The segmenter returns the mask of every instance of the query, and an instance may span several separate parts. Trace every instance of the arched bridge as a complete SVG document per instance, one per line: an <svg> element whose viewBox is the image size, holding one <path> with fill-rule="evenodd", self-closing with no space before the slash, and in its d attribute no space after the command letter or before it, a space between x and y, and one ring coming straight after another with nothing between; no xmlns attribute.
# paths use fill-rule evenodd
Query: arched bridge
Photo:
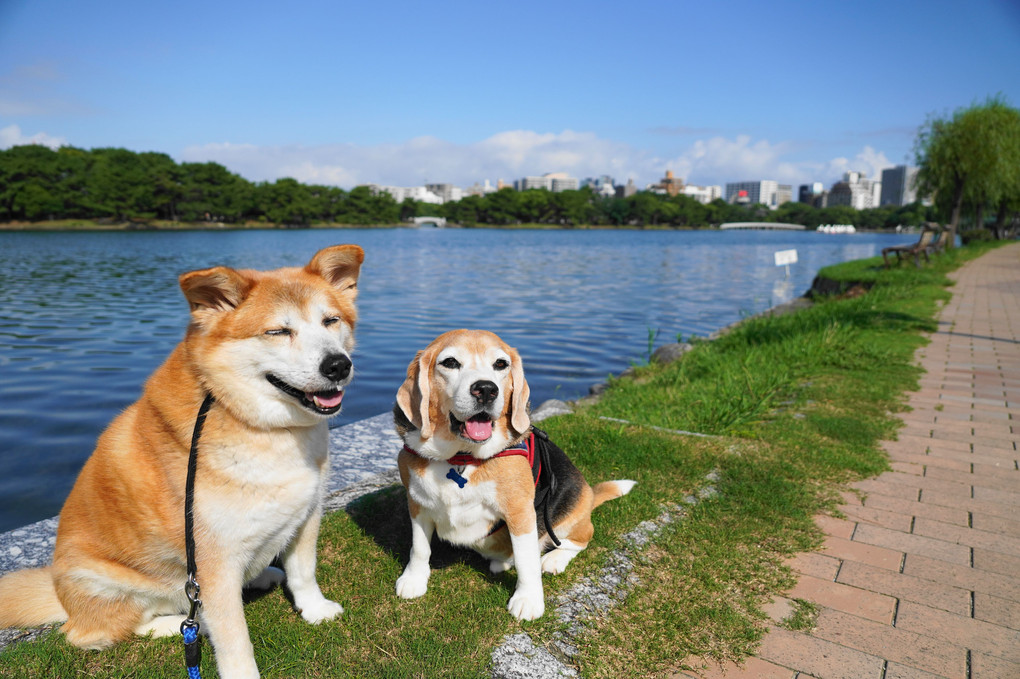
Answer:
<svg viewBox="0 0 1020 679"><path fill-rule="evenodd" d="M433 226L438 228L442 228L446 226L447 222L446 218L440 217L424 216L422 217L416 217L412 219L413 223L415 227L428 226Z"/></svg>

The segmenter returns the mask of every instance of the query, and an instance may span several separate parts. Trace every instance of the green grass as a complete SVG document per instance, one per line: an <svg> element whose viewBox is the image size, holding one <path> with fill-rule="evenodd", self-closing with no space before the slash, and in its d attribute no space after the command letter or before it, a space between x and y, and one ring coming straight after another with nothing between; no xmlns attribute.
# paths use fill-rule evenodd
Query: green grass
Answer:
<svg viewBox="0 0 1020 679"><path fill-rule="evenodd" d="M699 343L678 364L640 366L634 379L614 380L600 402L573 415L544 421L544 427L592 481L627 477L639 481L631 494L595 510L596 538L562 576L545 576L547 611L555 605L556 596L599 568L628 531L699 488L710 471L717 471L717 495L689 509L687 518L664 529L634 560L638 583L621 606L579 638L575 665L585 677L659 676L712 659L737 659L752 652L767 626L762 606L794 582L784 558L820 544L821 536L811 517L835 508L837 493L846 483L887 469L878 441L894 437L905 391L915 388L920 373L912 358L940 303L948 298L946 274L977 250L940 255L929 267L881 270L874 259L828 268L825 276L858 282L868 275L873 286L865 296L828 300L792 315L751 319L716 341ZM492 576L479 556L435 542L429 593L418 601L400 601L392 590L407 558L411 534L402 487L395 486L358 500L349 511L327 516L320 537L320 582L325 593L347 608L340 620L314 627L301 622L280 591L269 592L245 607L257 660L264 677L487 677L491 650L507 635L525 630L537 644L548 644L561 627L551 614L531 623L515 622L504 609L516 583L515 573ZM137 639L104 652L83 652L69 646L58 633L37 642L19 645L0 654L0 677L183 677L183 659L178 639ZM802 606L786 624L810 627L811 611ZM216 677L211 648L205 644L203 677ZM711 438L676 435L652 427L711 433Z"/></svg>

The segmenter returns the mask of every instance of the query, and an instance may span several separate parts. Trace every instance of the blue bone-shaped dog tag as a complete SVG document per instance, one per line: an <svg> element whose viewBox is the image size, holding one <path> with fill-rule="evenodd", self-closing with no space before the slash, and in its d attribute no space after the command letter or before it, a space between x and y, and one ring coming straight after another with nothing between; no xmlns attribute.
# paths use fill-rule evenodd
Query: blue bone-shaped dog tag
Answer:
<svg viewBox="0 0 1020 679"><path fill-rule="evenodd" d="M451 467L446 477L454 481L458 484L459 488L463 488L467 484L467 479L459 474L455 469Z"/></svg>

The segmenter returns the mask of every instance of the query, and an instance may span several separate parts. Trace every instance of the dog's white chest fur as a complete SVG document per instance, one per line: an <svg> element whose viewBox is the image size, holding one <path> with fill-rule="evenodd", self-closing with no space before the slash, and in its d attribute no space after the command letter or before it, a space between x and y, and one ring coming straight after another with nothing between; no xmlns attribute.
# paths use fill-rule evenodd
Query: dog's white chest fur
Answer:
<svg viewBox="0 0 1020 679"><path fill-rule="evenodd" d="M208 453L198 472L197 512L204 524L226 544L236 545L248 578L256 575L288 544L298 529L319 505L324 478L323 471L327 454L328 434L326 423L319 426L265 437L256 455L243 445L222 446ZM216 483L226 476L228 483ZM203 470L208 475L203 484Z"/></svg>
<svg viewBox="0 0 1020 679"><path fill-rule="evenodd" d="M426 468L423 475L411 475L409 491L412 497L433 520L440 537L449 542L462 545L473 545L487 536L493 523L502 517L498 511L495 482L465 483L463 487L448 476L451 469L461 469L445 462L431 462ZM469 466L456 473L469 481L476 468Z"/></svg>

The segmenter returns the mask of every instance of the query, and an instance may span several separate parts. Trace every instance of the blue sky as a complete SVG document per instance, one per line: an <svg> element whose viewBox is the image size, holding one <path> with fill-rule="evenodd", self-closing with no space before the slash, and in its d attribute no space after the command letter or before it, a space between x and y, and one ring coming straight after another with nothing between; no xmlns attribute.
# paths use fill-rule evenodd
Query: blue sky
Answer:
<svg viewBox="0 0 1020 679"><path fill-rule="evenodd" d="M607 174L645 186L670 169L693 185L769 179L796 184L818 180L831 185L846 169L876 174L883 167L911 161L915 132L930 113L941 115L999 93L1020 107L1020 4L1016 0L804 2L691 2L680 0L613 2L366 2L150 1L0 0L0 149L24 142L165 152L179 161L216 161L254 182L286 177L349 188L362 182L407 186L430 182L474 183L561 171L580 177Z"/></svg>

